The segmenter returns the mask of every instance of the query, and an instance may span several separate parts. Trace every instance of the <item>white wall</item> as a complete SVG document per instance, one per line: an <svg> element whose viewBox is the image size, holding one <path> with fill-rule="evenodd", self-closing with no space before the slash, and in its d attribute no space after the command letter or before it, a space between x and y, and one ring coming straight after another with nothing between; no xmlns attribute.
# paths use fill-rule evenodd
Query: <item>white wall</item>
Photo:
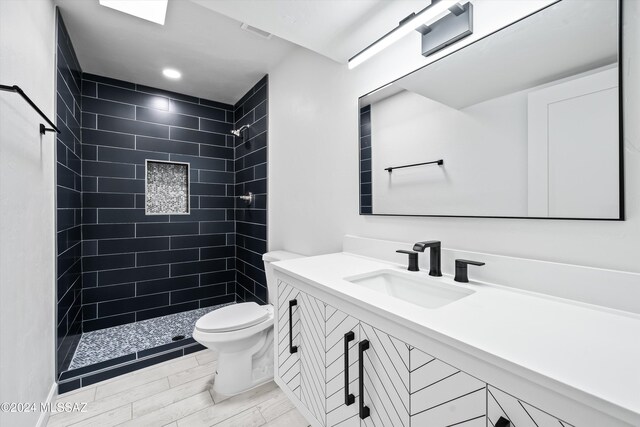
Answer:
<svg viewBox="0 0 640 427"><path fill-rule="evenodd" d="M38 129L41 118L16 94L0 91L0 402L45 402L54 382L55 345L54 294L55 285L54 250L55 225L54 220L54 170L55 137L50 133L41 138ZM53 3L49 0L0 0L0 83L20 86L49 117L54 117L54 72L55 20ZM38 420L40 413L12 414L0 412L0 426L34 426Z"/></svg>
<svg viewBox="0 0 640 427"><path fill-rule="evenodd" d="M405 91L371 105L372 189L374 214L405 214L512 216L527 216L527 93L522 91L492 99L461 109L454 108L412 92ZM389 174L385 167L444 159L444 166L432 165L396 170Z"/></svg>
<svg viewBox="0 0 640 427"><path fill-rule="evenodd" d="M615 222L397 217L358 216L358 114L357 97L415 68L425 61L417 55L420 43L409 38L352 71L341 65L300 48L270 72L269 213L269 245L271 249L282 248L307 254L327 253L341 250L341 238L346 233L378 238L410 242L427 239L441 239L444 247L640 272L638 257L640 246L640 122L636 119L640 114L640 1L625 0L624 90L625 146L627 222ZM476 2L476 29L486 29L487 13L482 12L482 1ZM509 8L528 3L499 1L502 13L516 13Z"/></svg>
<svg viewBox="0 0 640 427"><path fill-rule="evenodd" d="M610 65L462 107L448 105L410 89L371 103L371 131L373 212L377 214L400 214L580 218L617 218L619 214L619 160L618 67ZM444 166L429 165L386 172L385 167L444 159ZM598 118L585 123L584 117Z"/></svg>

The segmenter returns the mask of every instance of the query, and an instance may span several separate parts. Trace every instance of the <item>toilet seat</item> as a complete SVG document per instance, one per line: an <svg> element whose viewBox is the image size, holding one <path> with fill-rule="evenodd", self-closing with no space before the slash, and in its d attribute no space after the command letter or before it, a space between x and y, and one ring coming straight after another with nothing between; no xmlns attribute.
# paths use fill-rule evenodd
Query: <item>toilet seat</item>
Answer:
<svg viewBox="0 0 640 427"><path fill-rule="evenodd" d="M258 307L264 307L267 312L267 317L262 321L246 328L233 330L224 332L210 332L201 330L197 326L194 328L193 337L197 342L213 344L222 343L230 343L228 342L247 339L271 327L274 322L274 307L268 303L268 305ZM215 310L220 312L221 309Z"/></svg>
<svg viewBox="0 0 640 427"><path fill-rule="evenodd" d="M272 307L268 305L261 306L253 302L247 302L230 305L211 312L202 317L197 321L195 326L197 330L206 333L216 333L231 332L246 329L263 322L274 312L268 308Z"/></svg>

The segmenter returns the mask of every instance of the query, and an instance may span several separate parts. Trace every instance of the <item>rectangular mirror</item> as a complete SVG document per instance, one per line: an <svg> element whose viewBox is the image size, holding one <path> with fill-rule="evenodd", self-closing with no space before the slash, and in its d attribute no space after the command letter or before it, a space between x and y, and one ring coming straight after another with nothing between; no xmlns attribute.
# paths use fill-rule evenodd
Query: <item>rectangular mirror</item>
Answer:
<svg viewBox="0 0 640 427"><path fill-rule="evenodd" d="M618 220L623 219L622 130L620 64L620 5L618 1L586 0L562 0L539 11L360 98L360 214Z"/></svg>

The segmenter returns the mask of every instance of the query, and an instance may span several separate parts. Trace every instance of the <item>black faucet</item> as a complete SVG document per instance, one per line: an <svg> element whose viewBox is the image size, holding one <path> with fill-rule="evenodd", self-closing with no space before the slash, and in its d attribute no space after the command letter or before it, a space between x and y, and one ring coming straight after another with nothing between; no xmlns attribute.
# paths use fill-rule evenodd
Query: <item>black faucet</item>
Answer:
<svg viewBox="0 0 640 427"><path fill-rule="evenodd" d="M485 265L485 263L476 261L461 259L455 259L455 274L454 281L465 283L469 282L468 275L468 265L481 266Z"/></svg>
<svg viewBox="0 0 640 427"><path fill-rule="evenodd" d="M424 252L426 248L430 248L430 268L429 275L438 277L442 276L441 269L441 241L426 241L424 242L419 242L414 244L413 249L415 251Z"/></svg>
<svg viewBox="0 0 640 427"><path fill-rule="evenodd" d="M402 250L398 250L395 252L399 253L408 254L409 258L408 270L411 271L419 271L418 260L418 253L413 251Z"/></svg>

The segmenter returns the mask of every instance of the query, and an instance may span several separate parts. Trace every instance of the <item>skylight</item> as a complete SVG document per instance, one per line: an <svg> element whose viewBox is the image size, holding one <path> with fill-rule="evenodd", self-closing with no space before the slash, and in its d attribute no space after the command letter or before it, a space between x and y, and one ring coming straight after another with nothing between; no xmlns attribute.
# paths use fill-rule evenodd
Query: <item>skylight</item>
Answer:
<svg viewBox="0 0 640 427"><path fill-rule="evenodd" d="M164 25L168 1L169 0L99 0L100 5L114 9L124 13L162 25Z"/></svg>

